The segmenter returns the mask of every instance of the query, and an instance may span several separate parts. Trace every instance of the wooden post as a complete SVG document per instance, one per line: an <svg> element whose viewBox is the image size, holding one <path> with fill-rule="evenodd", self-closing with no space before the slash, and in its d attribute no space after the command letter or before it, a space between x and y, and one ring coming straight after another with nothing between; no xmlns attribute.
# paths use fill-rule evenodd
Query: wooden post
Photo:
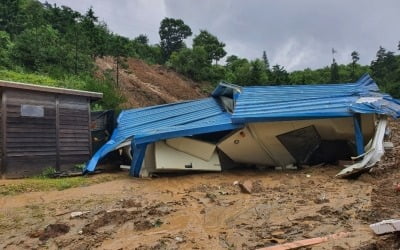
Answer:
<svg viewBox="0 0 400 250"><path fill-rule="evenodd" d="M5 175L7 167L7 155L6 151L7 147L6 148L7 134L7 91L3 88L2 94L1 107L2 129L1 133L2 139L2 143L1 148L2 146L1 158L2 156L1 165L1 173L4 178L4 174Z"/></svg>
<svg viewBox="0 0 400 250"><path fill-rule="evenodd" d="M89 144L88 142L89 150L89 156L91 157L93 152L92 151L92 144L91 127L91 109L90 98L85 99L87 100L88 117L88 134Z"/></svg>

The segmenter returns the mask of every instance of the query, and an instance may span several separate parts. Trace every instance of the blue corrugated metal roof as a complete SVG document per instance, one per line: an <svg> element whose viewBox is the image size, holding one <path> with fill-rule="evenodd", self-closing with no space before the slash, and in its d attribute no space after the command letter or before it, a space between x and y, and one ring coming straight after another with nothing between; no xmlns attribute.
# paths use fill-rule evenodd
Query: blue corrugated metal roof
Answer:
<svg viewBox="0 0 400 250"><path fill-rule="evenodd" d="M94 171L98 161L108 153L116 149L122 143L134 138L134 143L138 144L170 138L205 133L235 129L242 126L239 124L232 124L229 113L225 112L217 100L213 98L205 98L205 99L155 106L151 107L127 110L123 111L119 116L117 122L117 127L114 131L109 141L97 151L87 165L85 171Z"/></svg>
<svg viewBox="0 0 400 250"><path fill-rule="evenodd" d="M262 86L260 87L244 87L236 100L235 107L232 117L232 123L240 123L266 121L273 121L299 119L306 119L332 117L344 117L351 116L355 113L371 113L388 114L397 117L400 115L398 102L389 96L379 93L379 88L369 75L365 75L355 83L331 84L307 85ZM377 97L378 99L371 103L365 102L356 103L362 97Z"/></svg>
<svg viewBox="0 0 400 250"><path fill-rule="evenodd" d="M135 175L139 174L147 144L160 140L177 137L228 130L239 128L249 122L309 119L333 117L345 117L352 116L356 113L373 113L389 115L400 118L400 102L388 95L380 93L378 87L369 75L365 75L355 83L306 85L263 86L255 87L240 87L232 84L222 83L212 92L212 97L203 99L123 111L118 118L118 126L114 131L110 140L101 148L95 154L87 165L85 171L94 171L98 161L108 153L114 150L122 143L132 139L132 145L135 150L131 169ZM219 96L228 96L233 98L235 103L233 114L226 112L219 102Z"/></svg>

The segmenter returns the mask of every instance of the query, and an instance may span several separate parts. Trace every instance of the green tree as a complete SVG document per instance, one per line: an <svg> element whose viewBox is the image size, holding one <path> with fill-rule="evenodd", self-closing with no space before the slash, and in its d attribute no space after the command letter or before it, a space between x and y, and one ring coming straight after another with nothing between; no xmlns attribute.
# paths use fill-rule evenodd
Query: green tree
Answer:
<svg viewBox="0 0 400 250"><path fill-rule="evenodd" d="M108 29L106 24L98 21L98 17L94 13L93 9L91 7L82 18L80 22L81 27L82 31L82 37L81 39L84 45L83 47L86 49L91 56L93 60L98 56L102 57L106 54L109 48L109 44L111 35Z"/></svg>
<svg viewBox="0 0 400 250"><path fill-rule="evenodd" d="M219 41L217 37L205 30L201 30L199 34L193 39L193 47L196 47L201 46L205 49L208 54L208 57L210 61L210 62L215 59L216 63L227 54L225 50L224 51L225 44Z"/></svg>
<svg viewBox="0 0 400 250"><path fill-rule="evenodd" d="M0 30L6 31L8 33L12 36L16 35L17 33L18 35L21 30L22 26L19 19L20 15L21 8L20 10L21 1L19 0L4 0L0 1Z"/></svg>
<svg viewBox="0 0 400 250"><path fill-rule="evenodd" d="M88 41L84 35L82 26L80 22L76 22L68 27L65 34L62 38L63 43L67 54L66 58L66 62L64 70L69 73L73 73L77 75L83 72L89 72L93 65L93 61L91 55L91 51L88 47Z"/></svg>
<svg viewBox="0 0 400 250"><path fill-rule="evenodd" d="M9 62L10 52L12 45L10 38L10 36L7 32L3 31L0 31L0 67L5 67L9 66Z"/></svg>
<svg viewBox="0 0 400 250"><path fill-rule="evenodd" d="M265 50L263 52L262 58L263 64L264 62L265 68L268 72L270 69L269 61Z"/></svg>
<svg viewBox="0 0 400 250"><path fill-rule="evenodd" d="M160 45L162 50L164 62L168 60L172 53L179 50L185 46L183 40L192 35L192 32L189 26L184 23L181 19L168 18L164 18L161 22L159 30L160 39L161 39Z"/></svg>
<svg viewBox="0 0 400 250"><path fill-rule="evenodd" d="M330 68L331 72L331 76L330 81L332 83L338 83L340 80L338 64L337 64L335 59L334 58Z"/></svg>
<svg viewBox="0 0 400 250"><path fill-rule="evenodd" d="M356 65L360 58L359 57L359 53L357 51L353 51L351 54L352 60L352 64L351 79L352 81L356 81L357 80L355 75L355 71Z"/></svg>
<svg viewBox="0 0 400 250"><path fill-rule="evenodd" d="M71 30L69 29L76 28L76 24L81 21L82 17L82 16L79 12L75 11L68 7L64 6L58 7L56 4L52 5L46 2L44 5L45 10L44 17L47 23L51 25L54 29L58 30L60 34L65 34Z"/></svg>
<svg viewBox="0 0 400 250"><path fill-rule="evenodd" d="M398 83L400 79L399 74L400 63L398 59L394 54L394 53L390 51L386 51L386 49L380 46L379 50L378 50L376 55L376 59L372 61L370 67L372 72L372 76L376 81L381 88L385 91L389 91L389 90L396 81Z"/></svg>
<svg viewBox="0 0 400 250"><path fill-rule="evenodd" d="M226 60L227 66L231 64L239 59L236 55L231 55L227 57Z"/></svg>
<svg viewBox="0 0 400 250"><path fill-rule="evenodd" d="M249 78L249 83L253 85L263 85L267 84L268 80L267 72L265 68L265 64L262 60L258 59L255 60L250 62L251 66Z"/></svg>
<svg viewBox="0 0 400 250"><path fill-rule="evenodd" d="M35 71L47 71L51 68L59 67L63 59L64 52L60 46L60 39L58 31L53 29L49 24L38 28L33 28L25 30L16 38L14 46L12 50L12 56L15 61L30 70Z"/></svg>
<svg viewBox="0 0 400 250"><path fill-rule="evenodd" d="M111 43L111 55L114 56L114 60L116 65L116 77L115 77L117 87L119 84L119 75L121 66L126 68L125 64L129 48L129 39L125 37L119 36L113 36Z"/></svg>
<svg viewBox="0 0 400 250"><path fill-rule="evenodd" d="M135 38L134 41L144 45L148 45L149 41L149 40L147 36L143 34L141 34Z"/></svg>
<svg viewBox="0 0 400 250"><path fill-rule="evenodd" d="M21 10L20 15L18 18L19 20L22 24L24 28L25 29L29 29L36 28L49 24L46 20L45 17L45 10L43 6L43 4L38 1L21 1L21 6L22 6Z"/></svg>
<svg viewBox="0 0 400 250"><path fill-rule="evenodd" d="M226 70L227 68L226 76L226 80L233 83L241 85L247 85L251 84L251 78L250 80L251 70L251 66L250 62L246 59L244 58L240 58L235 55L230 55L226 60Z"/></svg>
<svg viewBox="0 0 400 250"><path fill-rule="evenodd" d="M213 83L217 83L221 81L226 81L226 77L227 71L225 67L224 66L215 64L211 66L211 71L209 76L207 80L213 82Z"/></svg>
<svg viewBox="0 0 400 250"><path fill-rule="evenodd" d="M167 64L168 64L178 72L183 74L189 77L194 80L201 81L210 79L211 65L209 64L208 55L207 51L202 47L194 47L193 49L185 48L182 49L177 52L173 52L170 59Z"/></svg>
<svg viewBox="0 0 400 250"><path fill-rule="evenodd" d="M270 83L273 85L277 85L290 83L289 82L289 75L288 73L283 66L277 64L272 67L271 75L271 79Z"/></svg>
<svg viewBox="0 0 400 250"><path fill-rule="evenodd" d="M306 69L299 71L294 71L290 73L289 78L289 83L294 84L305 84L322 83L321 77L318 71L316 70L311 70L310 68L306 68Z"/></svg>

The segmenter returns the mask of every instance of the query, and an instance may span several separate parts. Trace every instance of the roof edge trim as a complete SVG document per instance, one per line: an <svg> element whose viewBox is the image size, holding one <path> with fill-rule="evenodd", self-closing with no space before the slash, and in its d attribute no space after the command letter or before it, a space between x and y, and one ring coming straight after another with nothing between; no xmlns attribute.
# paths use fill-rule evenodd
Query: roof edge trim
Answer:
<svg viewBox="0 0 400 250"><path fill-rule="evenodd" d="M89 97L93 100L97 100L103 98L103 94L104 93L87 91L72 89L56 87L26 83L16 82L10 81L0 80L0 88L10 88L27 90L34 91L38 91L52 93L82 96Z"/></svg>

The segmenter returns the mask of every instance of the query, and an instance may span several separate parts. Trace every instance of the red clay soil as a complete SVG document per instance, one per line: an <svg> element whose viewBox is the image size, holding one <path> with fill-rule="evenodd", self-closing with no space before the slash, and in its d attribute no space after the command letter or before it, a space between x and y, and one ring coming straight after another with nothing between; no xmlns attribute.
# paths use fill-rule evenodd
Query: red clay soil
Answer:
<svg viewBox="0 0 400 250"><path fill-rule="evenodd" d="M118 87L125 99L125 103L120 106L123 108L129 108L142 107L160 104L170 103L184 100L199 99L206 96L201 90L199 84L163 66L157 65L150 65L138 59L129 58L125 64L127 65L126 69L121 69L119 75L119 85ZM99 70L98 73L100 75L104 72L109 72L115 76L115 63L112 57L105 57L96 59L96 64ZM202 85L209 85L207 82Z"/></svg>

